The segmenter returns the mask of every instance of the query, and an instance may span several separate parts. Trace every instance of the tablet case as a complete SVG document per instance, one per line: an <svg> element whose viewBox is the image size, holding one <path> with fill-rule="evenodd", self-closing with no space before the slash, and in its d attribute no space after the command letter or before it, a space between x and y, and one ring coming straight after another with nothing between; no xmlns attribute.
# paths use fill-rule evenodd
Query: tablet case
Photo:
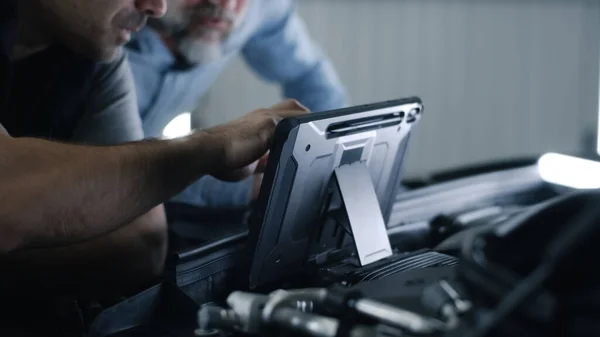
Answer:
<svg viewBox="0 0 600 337"><path fill-rule="evenodd" d="M273 145L255 211L251 218L248 247L249 286L254 288L271 283L277 283L297 273L305 264L309 255L321 253L313 250L311 241L319 227L326 221L324 216L335 197L338 187L346 204L352 199L357 203L351 207L363 208L374 200L376 205L365 211L380 213L371 220L378 223L369 228L368 220L353 208L346 208L345 213L353 212L364 222L360 231L371 234L354 236L354 243L380 233L386 241L385 224L389 217L401 179L402 162L407 149L412 128L420 119L423 113L423 103L417 96L402 99L285 119L277 126ZM391 255L390 243L373 252L383 252L382 257ZM344 195L344 189L354 190ZM350 227L356 221L350 220ZM328 242L328 246L336 243Z"/></svg>

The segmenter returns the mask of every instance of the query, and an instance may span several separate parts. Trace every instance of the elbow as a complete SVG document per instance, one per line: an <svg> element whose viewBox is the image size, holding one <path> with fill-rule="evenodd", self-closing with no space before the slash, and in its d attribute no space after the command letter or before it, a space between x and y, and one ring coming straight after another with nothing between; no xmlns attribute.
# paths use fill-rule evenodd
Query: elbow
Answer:
<svg viewBox="0 0 600 337"><path fill-rule="evenodd" d="M144 221L140 221L140 224L137 230L137 236L141 243L139 247L137 263L141 273L145 279L151 280L161 276L164 270L168 244L167 223L161 206L160 210L156 209L142 217Z"/></svg>
<svg viewBox="0 0 600 337"><path fill-rule="evenodd" d="M158 231L152 231L147 238L148 253L146 273L150 278L154 279L158 277L162 276L165 266L165 261L166 259L168 242L166 224L164 230Z"/></svg>
<svg viewBox="0 0 600 337"><path fill-rule="evenodd" d="M23 221L15 220L19 218L12 215L16 212L10 212L3 206L0 210L0 256L11 253L14 251L21 249L26 245L27 237Z"/></svg>

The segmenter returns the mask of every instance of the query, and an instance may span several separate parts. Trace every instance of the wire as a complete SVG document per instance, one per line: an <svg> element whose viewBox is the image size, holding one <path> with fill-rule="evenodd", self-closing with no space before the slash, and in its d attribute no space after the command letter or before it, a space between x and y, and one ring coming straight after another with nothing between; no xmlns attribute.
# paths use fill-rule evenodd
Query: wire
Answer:
<svg viewBox="0 0 600 337"><path fill-rule="evenodd" d="M476 328L475 331L468 335L468 337L482 337L486 336L500 324L507 317L523 303L533 296L538 289L551 274L551 268L538 268L524 280L501 302L493 313L491 317L483 321L481 325Z"/></svg>

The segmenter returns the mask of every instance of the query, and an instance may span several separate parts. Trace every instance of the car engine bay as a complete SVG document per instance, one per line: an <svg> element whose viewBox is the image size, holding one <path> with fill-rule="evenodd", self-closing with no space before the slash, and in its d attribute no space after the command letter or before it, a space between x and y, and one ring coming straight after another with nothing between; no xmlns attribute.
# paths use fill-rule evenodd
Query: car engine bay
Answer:
<svg viewBox="0 0 600 337"><path fill-rule="evenodd" d="M352 253L334 253L305 262L303 273L281 282L250 290L242 277L247 231L241 229L235 234L227 233L220 239L192 240L182 249L171 254L163 282L100 313L89 325L88 337L122 336L250 336L289 335L326 337L351 336L581 336L596 335L600 332L593 318L598 315L597 287L592 276L586 276L593 264L593 238L598 236L599 211L593 206L600 200L597 193L566 190L543 181L533 165L518 165L453 178L410 189L399 194L392 213L395 224L387 229L395 255L361 268ZM181 213L171 219L174 228L195 216Z"/></svg>

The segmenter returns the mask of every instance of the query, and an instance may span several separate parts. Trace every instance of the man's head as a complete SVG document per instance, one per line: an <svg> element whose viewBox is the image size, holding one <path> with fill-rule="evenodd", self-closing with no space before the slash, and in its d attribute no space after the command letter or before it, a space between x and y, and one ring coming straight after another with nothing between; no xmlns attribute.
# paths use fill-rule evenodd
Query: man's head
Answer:
<svg viewBox="0 0 600 337"><path fill-rule="evenodd" d="M165 14L166 8L165 0L31 0L32 10L36 12L39 19L39 26L50 39L59 41L75 51L99 60L111 60L125 43L130 39L130 34L144 26L148 17L159 17Z"/></svg>
<svg viewBox="0 0 600 337"><path fill-rule="evenodd" d="M172 43L171 47L189 62L194 64L199 63L208 63L219 59L222 55L222 43L242 20L248 0L167 0L169 9L164 17L158 21L153 23L166 37Z"/></svg>

